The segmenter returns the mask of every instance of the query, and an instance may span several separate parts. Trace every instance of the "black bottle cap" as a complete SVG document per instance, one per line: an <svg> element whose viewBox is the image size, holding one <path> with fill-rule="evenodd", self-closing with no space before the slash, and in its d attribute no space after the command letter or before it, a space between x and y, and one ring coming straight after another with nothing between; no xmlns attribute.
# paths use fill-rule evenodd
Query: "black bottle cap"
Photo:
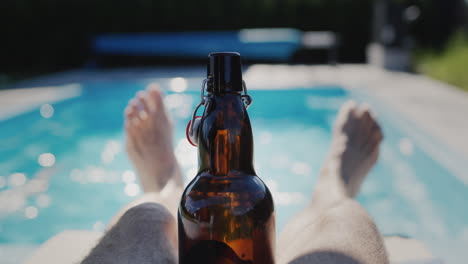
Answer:
<svg viewBox="0 0 468 264"><path fill-rule="evenodd" d="M242 85L242 73L241 58L239 53L233 52L217 52L215 53L211 53L208 55L209 61L208 66L207 75L210 80L207 86L207 92L242 92L243 88Z"/></svg>

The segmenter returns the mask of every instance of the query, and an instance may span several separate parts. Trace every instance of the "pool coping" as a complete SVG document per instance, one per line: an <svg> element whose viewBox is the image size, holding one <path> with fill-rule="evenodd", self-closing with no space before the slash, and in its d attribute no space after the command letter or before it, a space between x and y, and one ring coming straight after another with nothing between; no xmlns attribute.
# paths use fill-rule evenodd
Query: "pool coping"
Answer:
<svg viewBox="0 0 468 264"><path fill-rule="evenodd" d="M44 104L57 102L79 96L81 93L81 85L74 83L67 84L56 86L37 87L17 89L0 90L0 122L10 118L35 109Z"/></svg>

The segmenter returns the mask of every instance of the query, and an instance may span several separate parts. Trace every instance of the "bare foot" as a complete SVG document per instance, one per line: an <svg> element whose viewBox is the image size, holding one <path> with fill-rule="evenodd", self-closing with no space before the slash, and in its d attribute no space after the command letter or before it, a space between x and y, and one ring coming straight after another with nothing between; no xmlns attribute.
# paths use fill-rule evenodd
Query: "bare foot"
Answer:
<svg viewBox="0 0 468 264"><path fill-rule="evenodd" d="M335 123L331 148L329 157L321 174L335 174L339 177L338 180L342 182L342 189L348 197L353 198L358 194L361 185L367 174L377 161L378 157L380 143L383 137L381 129L375 118L366 104L362 104L358 106L354 101L348 101L341 108Z"/></svg>
<svg viewBox="0 0 468 264"><path fill-rule="evenodd" d="M172 128L171 123L165 111L161 93L157 85L151 85L147 90L138 92L136 97L130 100L125 112L126 148L130 159L139 177L144 192L158 192L171 182L177 186L181 186L183 182L174 153L172 140Z"/></svg>
<svg viewBox="0 0 468 264"><path fill-rule="evenodd" d="M331 147L329 155L322 167L319 178L314 187L313 196L308 207L295 216L284 228L279 240L279 248L282 248L282 256L288 256L288 250L296 251L300 246L292 246L291 241L307 241L316 243L323 238L309 240L313 235L303 240L297 240L308 227L320 227L314 231L307 234L317 234L323 232L322 226L328 224L323 217L337 210L351 210L351 213L346 213L347 216L358 215L358 219L362 219L363 210L357 210L352 205L357 203L351 199L357 195L361 185L370 169L374 166L378 158L379 146L382 139L382 131L366 105L358 105L352 101L348 101L342 107L335 122ZM331 232L336 237L336 232ZM325 239L331 239L329 235ZM289 252L290 256L295 254ZM366 215L363 219L368 219Z"/></svg>

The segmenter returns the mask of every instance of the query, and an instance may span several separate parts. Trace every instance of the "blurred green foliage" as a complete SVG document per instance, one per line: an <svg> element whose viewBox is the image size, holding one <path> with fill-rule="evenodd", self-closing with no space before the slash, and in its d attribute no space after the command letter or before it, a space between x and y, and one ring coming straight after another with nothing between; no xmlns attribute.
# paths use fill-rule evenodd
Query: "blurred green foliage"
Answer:
<svg viewBox="0 0 468 264"><path fill-rule="evenodd" d="M443 81L468 91L468 37L466 33L462 31L459 31L452 37L443 50L438 52L433 50L421 50L417 52L415 58L417 71L438 80Z"/></svg>

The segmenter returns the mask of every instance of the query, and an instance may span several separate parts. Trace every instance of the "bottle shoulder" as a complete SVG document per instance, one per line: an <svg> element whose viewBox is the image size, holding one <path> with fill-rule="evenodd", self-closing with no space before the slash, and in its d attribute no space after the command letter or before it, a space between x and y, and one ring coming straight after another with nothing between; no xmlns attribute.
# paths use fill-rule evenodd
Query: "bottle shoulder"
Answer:
<svg viewBox="0 0 468 264"><path fill-rule="evenodd" d="M206 173L196 176L184 191L180 204L180 210L184 210L187 214L195 214L201 210L207 210L229 209L234 214L241 214L259 207L272 211L274 210L273 205L273 200L270 192L268 188L258 176L242 174L226 176L216 176Z"/></svg>

